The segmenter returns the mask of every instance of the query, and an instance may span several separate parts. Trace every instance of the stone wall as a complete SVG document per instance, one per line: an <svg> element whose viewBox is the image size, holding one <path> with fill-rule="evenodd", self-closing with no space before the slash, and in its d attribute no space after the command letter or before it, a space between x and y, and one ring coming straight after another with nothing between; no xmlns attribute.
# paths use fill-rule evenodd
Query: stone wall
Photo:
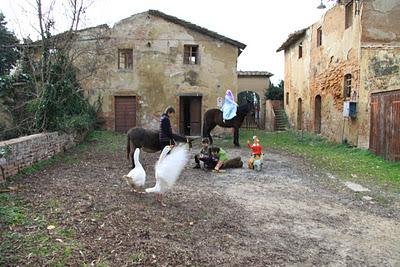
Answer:
<svg viewBox="0 0 400 267"><path fill-rule="evenodd" d="M353 25L345 29L345 8L341 5L337 5L326 13L320 20L308 28L304 36L285 52L285 97L289 96L289 105L284 105L292 127L314 133L317 124L315 110L316 97L321 96L321 134L337 142L345 140L351 144L357 145L358 135L358 120L343 118L343 102L351 99L344 97L344 78L346 74L351 74L351 96L360 96L360 66L359 62L360 36L360 16L353 16ZM317 32L318 28L322 29L322 44L317 46ZM299 59L298 46L302 41L303 55Z"/></svg>
<svg viewBox="0 0 400 267"><path fill-rule="evenodd" d="M31 135L0 142L0 148L8 147L11 151L5 160L1 159L0 163L4 171L4 177L0 172L0 181L4 181L5 177L9 177L16 174L21 170L28 167L34 163L48 158L74 145L73 136L65 134L60 134L56 132L50 133L43 133Z"/></svg>

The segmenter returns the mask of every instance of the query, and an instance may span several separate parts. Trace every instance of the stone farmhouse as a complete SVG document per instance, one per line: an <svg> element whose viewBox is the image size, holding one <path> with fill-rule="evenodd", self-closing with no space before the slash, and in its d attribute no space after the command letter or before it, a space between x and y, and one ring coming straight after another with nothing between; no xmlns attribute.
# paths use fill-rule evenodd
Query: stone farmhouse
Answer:
<svg viewBox="0 0 400 267"><path fill-rule="evenodd" d="M293 128L322 134L337 142L341 142L367 149L390 160L400 160L400 2L396 0L352 0L342 1L326 12L321 19L309 27L298 31L290 35L277 51L284 51L285 59L285 87L284 104L286 113Z"/></svg>
<svg viewBox="0 0 400 267"><path fill-rule="evenodd" d="M247 45L191 23L155 10L149 10L121 20L112 27L105 25L85 29L78 32L74 45L75 53L82 55L76 60L82 87L92 103L101 98L101 112L99 116L105 120L105 128L125 133L130 127L139 126L156 129L159 124L159 117L169 104L176 108L177 115L173 124L174 130L192 136L201 135L202 121L202 116L207 109L217 107L217 98L224 97L226 89L231 89L236 96L238 88L237 67L237 58ZM81 53L77 51L87 51Z"/></svg>

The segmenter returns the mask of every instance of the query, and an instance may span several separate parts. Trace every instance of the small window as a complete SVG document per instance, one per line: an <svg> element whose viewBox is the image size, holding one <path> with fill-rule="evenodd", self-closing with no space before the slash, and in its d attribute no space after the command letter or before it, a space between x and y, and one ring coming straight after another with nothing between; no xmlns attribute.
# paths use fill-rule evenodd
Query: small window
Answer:
<svg viewBox="0 0 400 267"><path fill-rule="evenodd" d="M351 97L351 89L352 75L350 74L346 74L344 77L344 98L346 99Z"/></svg>
<svg viewBox="0 0 400 267"><path fill-rule="evenodd" d="M302 58L302 54L303 48L302 50L303 46L301 41L298 47L298 58Z"/></svg>
<svg viewBox="0 0 400 267"><path fill-rule="evenodd" d="M345 10L345 29L349 28L353 23L353 1L351 1L346 5Z"/></svg>
<svg viewBox="0 0 400 267"><path fill-rule="evenodd" d="M289 105L289 94L287 91L286 96L286 105Z"/></svg>
<svg viewBox="0 0 400 267"><path fill-rule="evenodd" d="M118 52L118 69L132 69L133 67L133 50L131 49L119 49Z"/></svg>
<svg viewBox="0 0 400 267"><path fill-rule="evenodd" d="M322 44L322 27L319 27L317 30L317 47L321 46Z"/></svg>
<svg viewBox="0 0 400 267"><path fill-rule="evenodd" d="M184 45L184 64L189 64L193 65L198 64L200 63L199 56L199 46L197 45Z"/></svg>

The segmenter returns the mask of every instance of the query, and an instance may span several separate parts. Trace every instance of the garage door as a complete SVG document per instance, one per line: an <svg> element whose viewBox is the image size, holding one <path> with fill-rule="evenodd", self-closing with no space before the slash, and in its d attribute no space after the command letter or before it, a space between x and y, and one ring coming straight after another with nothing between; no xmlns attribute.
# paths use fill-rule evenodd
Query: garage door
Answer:
<svg viewBox="0 0 400 267"><path fill-rule="evenodd" d="M125 133L131 128L136 126L136 97L132 96L115 96L115 131L123 133Z"/></svg>
<svg viewBox="0 0 400 267"><path fill-rule="evenodd" d="M370 131L370 150L374 152L376 155L383 156L386 160L396 161L400 161L400 89L395 91L373 94L371 97L371 112L370 116L371 120Z"/></svg>

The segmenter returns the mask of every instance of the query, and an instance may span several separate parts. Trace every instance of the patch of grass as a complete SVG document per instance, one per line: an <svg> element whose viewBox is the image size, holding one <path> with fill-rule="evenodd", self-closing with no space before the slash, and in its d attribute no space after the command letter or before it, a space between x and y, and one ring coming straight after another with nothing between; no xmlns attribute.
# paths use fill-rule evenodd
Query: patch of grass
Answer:
<svg viewBox="0 0 400 267"><path fill-rule="evenodd" d="M13 196L12 198L10 194L0 194L0 223L6 226L13 225L24 225L26 222L26 218L24 212L24 208L22 205L20 200L14 197Z"/></svg>
<svg viewBox="0 0 400 267"><path fill-rule="evenodd" d="M92 146L94 145L95 150L101 152L115 153L117 152L124 151L126 146L126 135L110 131L92 131L87 137L85 141L82 145L85 146Z"/></svg>
<svg viewBox="0 0 400 267"><path fill-rule="evenodd" d="M14 196L8 193L0 194L0 229L2 233L0 236L0 266L28 265L38 265L61 266L69 265L68 263L74 260L73 256L73 252L79 250L80 246L74 239L74 231L56 224L56 222L50 224L57 225L55 229L49 231L46 226L51 223L43 216L36 214L28 204Z"/></svg>
<svg viewBox="0 0 400 267"><path fill-rule="evenodd" d="M130 256L129 257L128 259L130 264L139 264L144 262L147 258L147 257L145 253L146 252L140 251Z"/></svg>
<svg viewBox="0 0 400 267"><path fill-rule="evenodd" d="M345 145L332 142L325 138L314 134L289 131L285 132L272 132L256 131L255 133L260 139L263 146L270 146L271 149L282 150L296 154L310 160L314 164L347 180L356 180L363 181L378 182L385 186L399 190L400 186L400 162L394 163L386 161L383 158L376 156L367 150L356 148L351 148ZM241 138L243 146L248 138L246 131L242 129ZM265 154L268 155L267 149Z"/></svg>

